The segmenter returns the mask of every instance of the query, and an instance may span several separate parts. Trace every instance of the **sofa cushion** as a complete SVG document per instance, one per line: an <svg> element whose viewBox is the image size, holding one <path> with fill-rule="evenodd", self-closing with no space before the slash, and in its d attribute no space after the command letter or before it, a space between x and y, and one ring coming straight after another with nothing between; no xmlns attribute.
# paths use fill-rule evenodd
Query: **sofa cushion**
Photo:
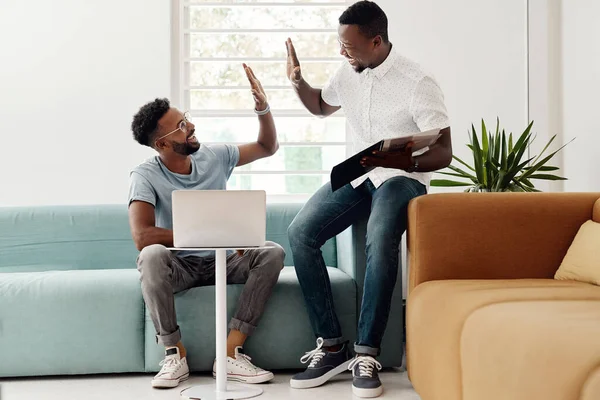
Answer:
<svg viewBox="0 0 600 400"><path fill-rule="evenodd" d="M314 349L316 339L312 331L301 291L294 268L285 268L281 273L261 320L253 336L249 338L245 350L260 367L271 369L301 368L300 357L307 351ZM212 371L215 354L215 286L207 286L187 290L176 294L176 309L178 322L182 335L182 342L186 347L190 369L194 371ZM356 321L356 284L348 275L336 268L328 268L337 313L345 338L353 343L355 339ZM155 372L160 368L158 363L164 358L164 347L156 343L154 326L146 309L146 370ZM228 318L232 317L243 285L228 285L227 296Z"/></svg>
<svg viewBox="0 0 600 400"><path fill-rule="evenodd" d="M0 363L0 376L20 376L136 372L144 370L143 335L143 303L137 269L124 270L59 271L30 273L0 273L0 353L4 362Z"/></svg>
<svg viewBox="0 0 600 400"><path fill-rule="evenodd" d="M462 375L463 400L524 400L537 399L552 400L579 399L583 388L600 363L600 301L562 301L516 301L490 305L474 311L465 322L460 343L460 355ZM600 399L600 392L595 390L596 399Z"/></svg>
<svg viewBox="0 0 600 400"><path fill-rule="evenodd" d="M417 286L408 297L407 316L407 359L410 377L415 388L424 399L461 400L462 384L460 364L461 336L465 322L472 313L483 307L494 304L517 301L550 300L600 300L600 287L578 282L547 279L523 279L521 280L460 280L430 281Z"/></svg>
<svg viewBox="0 0 600 400"><path fill-rule="evenodd" d="M8 207L0 208L0 272L33 272L57 270L119 269L136 268L135 261L138 253L132 240L128 220L127 205L61 206L33 207ZM286 251L285 266L293 266L293 258L287 235L288 227L302 207L302 203L268 203L267 208L266 235L268 240L273 241L281 245ZM337 256L336 239L332 238L321 248L326 265L334 267L338 267Z"/></svg>
<svg viewBox="0 0 600 400"><path fill-rule="evenodd" d="M562 280L571 280L600 285L600 252L598 252L598 244L600 244L600 223L589 220L582 225L555 275L555 279Z"/></svg>
<svg viewBox="0 0 600 400"><path fill-rule="evenodd" d="M101 206L56 206L0 208L0 253L2 257L0 264L0 272L34 272L56 270L122 269L135 268L135 261L137 253L130 234L126 205L103 205Z"/></svg>

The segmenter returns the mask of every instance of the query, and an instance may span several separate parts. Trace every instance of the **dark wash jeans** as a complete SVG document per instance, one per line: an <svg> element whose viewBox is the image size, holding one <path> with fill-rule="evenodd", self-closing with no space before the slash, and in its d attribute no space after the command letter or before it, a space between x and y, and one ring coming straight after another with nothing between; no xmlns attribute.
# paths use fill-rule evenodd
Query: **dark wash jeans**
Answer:
<svg viewBox="0 0 600 400"><path fill-rule="evenodd" d="M407 208L411 199L426 194L426 187L416 180L402 176L389 179L376 189L369 179L355 189L349 184L335 192L331 192L331 186L328 182L312 196L293 221L288 231L296 272L302 289L313 330L316 336L324 339L324 346L333 346L343 342L342 332L335 311L330 282L321 250L322 245L329 239L340 233L362 217L369 215L366 240L366 271L363 296L358 327L358 339L354 347L356 353L378 356L382 339L388 320L392 296L398 275L398 247L407 226Z"/></svg>

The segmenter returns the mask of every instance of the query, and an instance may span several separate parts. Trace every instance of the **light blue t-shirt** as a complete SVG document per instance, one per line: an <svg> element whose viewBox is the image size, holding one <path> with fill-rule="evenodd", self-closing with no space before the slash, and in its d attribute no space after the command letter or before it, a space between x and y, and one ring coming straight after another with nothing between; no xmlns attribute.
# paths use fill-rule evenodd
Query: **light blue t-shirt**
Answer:
<svg viewBox="0 0 600 400"><path fill-rule="evenodd" d="M188 175L173 173L164 165L157 155L134 168L130 173L129 204L133 201L142 201L152 204L155 208L155 225L161 228L172 229L172 190L225 190L227 182L239 160L239 147L232 145L219 144L210 146L202 145L198 151L191 155L191 173ZM178 256L187 256L214 257L214 252L208 251L199 251L197 252L179 252Z"/></svg>

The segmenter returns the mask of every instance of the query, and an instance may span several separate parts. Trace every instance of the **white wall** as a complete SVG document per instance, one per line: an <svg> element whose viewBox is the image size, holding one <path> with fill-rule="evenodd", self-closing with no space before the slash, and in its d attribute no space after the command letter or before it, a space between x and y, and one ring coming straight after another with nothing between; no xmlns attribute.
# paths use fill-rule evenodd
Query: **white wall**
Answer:
<svg viewBox="0 0 600 400"><path fill-rule="evenodd" d="M570 179L564 183L564 191L600 191L600 126L598 117L600 113L600 26L597 20L600 13L600 2L596 0L562 0L561 6L562 40L560 44L562 56L562 107L563 127L562 134L563 142L575 137L575 141L566 147L563 157L565 176Z"/></svg>
<svg viewBox="0 0 600 400"><path fill-rule="evenodd" d="M99 203L126 203L128 170L152 153L133 142L130 131L131 117L143 103L159 96L170 96L170 8L168 0L28 0L0 0L0 131L2 147L0 193L0 205Z"/></svg>
<svg viewBox="0 0 600 400"><path fill-rule="evenodd" d="M546 144L553 136L557 135L552 147L545 154L559 148L562 140L562 105L560 101L562 93L561 49L559 45L561 41L560 0L529 0L529 33L528 37L529 49L529 72L528 76L529 96L529 118L534 121L534 131L538 136L530 148L530 156L538 156ZM559 181L544 181L538 180L534 183L539 190L558 192L563 191L563 183ZM562 153L558 152L548 165L554 165L562 168L563 164ZM563 174L564 170L557 173Z"/></svg>
<svg viewBox="0 0 600 400"><path fill-rule="evenodd" d="M538 127L539 141L535 146L536 154L553 135L557 135L555 149L574 138L576 139L554 158L551 163L562 168L560 173L568 178L568 181L539 185L542 190L559 191L600 191L600 181L598 174L600 167L600 141L595 116L598 112L597 94L600 90L600 28L595 24L594 15L600 12L600 3L593 0L530 0L530 112Z"/></svg>
<svg viewBox="0 0 600 400"><path fill-rule="evenodd" d="M481 118L486 120L489 129L494 128L497 116L507 132L521 132L527 125L527 17L525 0L451 0L379 0L378 3L388 15L390 39L400 52L420 63L436 77L442 88L451 120L454 153L464 159L470 159L471 151L465 146L468 141L467 131L473 123L480 134ZM429 192L458 191L462 189L433 189Z"/></svg>

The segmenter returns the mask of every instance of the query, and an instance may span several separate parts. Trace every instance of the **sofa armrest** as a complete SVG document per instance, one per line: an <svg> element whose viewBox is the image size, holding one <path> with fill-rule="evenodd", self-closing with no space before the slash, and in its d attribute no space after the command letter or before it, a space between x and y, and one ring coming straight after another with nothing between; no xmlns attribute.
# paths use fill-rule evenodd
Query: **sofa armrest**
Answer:
<svg viewBox="0 0 600 400"><path fill-rule="evenodd" d="M580 226L592 217L594 203L600 197L598 193L449 193L427 195L416 198L409 205L408 237L410 278L409 290L426 281L450 279L492 279L553 278Z"/></svg>

